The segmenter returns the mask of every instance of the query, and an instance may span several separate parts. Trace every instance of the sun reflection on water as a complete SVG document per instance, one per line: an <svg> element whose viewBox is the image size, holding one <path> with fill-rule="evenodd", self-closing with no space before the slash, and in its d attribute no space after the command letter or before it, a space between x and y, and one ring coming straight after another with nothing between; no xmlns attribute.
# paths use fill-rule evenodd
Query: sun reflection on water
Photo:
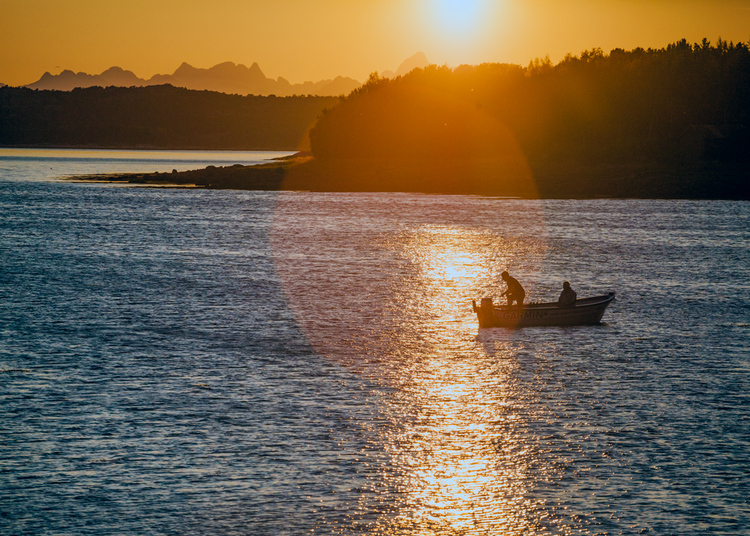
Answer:
<svg viewBox="0 0 750 536"><path fill-rule="evenodd" d="M495 361L499 358L511 369L513 353L509 347L500 355L494 347L491 360L477 358L476 323L467 307L471 296L495 284L497 260L508 261L509 251L497 251L502 241L488 233L455 228L429 227L406 237L403 250L418 269L417 283L412 287L422 298L421 325L413 328L440 332L430 357L406 367L398 389L404 394L390 410L404 414L391 417L404 425L387 443L392 458L400 469L404 496L401 513L386 532L422 534L444 533L459 534L484 533L487 529L502 527L506 533L519 533L530 528L523 514L525 457L502 459L504 452L524 453L524 449L512 447L517 440L509 410L514 392L510 377L496 369Z"/></svg>
<svg viewBox="0 0 750 536"><path fill-rule="evenodd" d="M538 532L543 509L530 498L529 483L540 480L547 470L528 432L528 408L523 405L529 396L520 377L519 347L509 333L500 331L489 336L478 333L476 317L471 308L471 299L500 293L499 275L502 270L522 263L527 276L533 275L544 254L544 240L508 236L477 226L447 225L426 225L380 233L373 252L361 253L362 244L352 244L349 250L373 260L356 274L340 274L333 284L329 276L322 286L315 308L328 307L332 313L324 324L318 320L306 324L310 339L321 352L373 377L384 389L380 414L386 426L372 426L374 448L385 451L391 466L380 468L378 490L382 483L393 492L385 501L385 512L367 532L381 535L422 534L526 534ZM313 247L296 236L312 255L339 256L343 251L325 252L326 248L342 248L342 241L318 237ZM357 295L357 300L326 305L327 296ZM297 303L299 318L315 318L312 307ZM368 315L368 322L352 326L351 319ZM332 325L347 337L332 338ZM361 510L368 510L368 497L361 497ZM294 292L315 292L308 286ZM310 262L306 273L317 268Z"/></svg>

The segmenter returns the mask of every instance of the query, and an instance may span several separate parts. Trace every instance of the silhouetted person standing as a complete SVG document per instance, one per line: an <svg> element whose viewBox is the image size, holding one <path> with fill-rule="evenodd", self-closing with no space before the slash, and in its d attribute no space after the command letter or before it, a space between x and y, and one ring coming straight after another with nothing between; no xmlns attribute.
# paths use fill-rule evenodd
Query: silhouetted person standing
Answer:
<svg viewBox="0 0 750 536"><path fill-rule="evenodd" d="M577 297L576 293L571 287L569 282L565 281L563 284L563 289L558 300L558 306L563 307L569 307L574 305L576 301Z"/></svg>
<svg viewBox="0 0 750 536"><path fill-rule="evenodd" d="M505 282L507 286L506 291L501 294L500 297L507 295L507 300L508 306L511 306L515 301L518 306L522 306L525 295L525 291L520 283L506 271L502 271L501 277Z"/></svg>

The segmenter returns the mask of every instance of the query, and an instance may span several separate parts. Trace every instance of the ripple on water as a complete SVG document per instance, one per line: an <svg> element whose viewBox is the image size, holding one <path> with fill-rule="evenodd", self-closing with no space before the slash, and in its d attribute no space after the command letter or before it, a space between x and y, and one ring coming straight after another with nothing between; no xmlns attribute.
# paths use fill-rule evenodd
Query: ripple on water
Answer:
<svg viewBox="0 0 750 536"><path fill-rule="evenodd" d="M0 467L6 478L0 490L1 528L8 533L201 533L536 534L739 533L747 523L748 397L749 212L746 203L642 201L526 201L447 196L127 190L68 184L0 182L2 268L0 272ZM599 327L477 331L470 300L499 293L498 275L505 268L526 284L529 300L556 297L562 280L570 280L581 296L615 289L618 296Z"/></svg>

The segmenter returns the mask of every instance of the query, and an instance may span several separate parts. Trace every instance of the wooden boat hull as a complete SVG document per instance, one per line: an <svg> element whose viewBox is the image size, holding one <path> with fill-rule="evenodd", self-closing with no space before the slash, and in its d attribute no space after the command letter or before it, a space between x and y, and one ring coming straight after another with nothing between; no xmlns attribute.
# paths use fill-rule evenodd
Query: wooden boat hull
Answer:
<svg viewBox="0 0 750 536"><path fill-rule="evenodd" d="M573 306L561 307L556 303L531 303L520 307L494 306L491 298L483 298L479 306L473 301L473 307L479 321L479 328L504 327L515 328L519 327L592 325L599 324L607 307L615 299L615 293L611 292L606 295L580 299Z"/></svg>

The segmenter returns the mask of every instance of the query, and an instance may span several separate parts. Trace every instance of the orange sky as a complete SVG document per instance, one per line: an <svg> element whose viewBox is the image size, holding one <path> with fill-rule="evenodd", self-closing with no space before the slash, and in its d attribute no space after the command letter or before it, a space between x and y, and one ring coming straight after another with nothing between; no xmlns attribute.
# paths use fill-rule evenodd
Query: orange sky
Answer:
<svg viewBox="0 0 750 536"><path fill-rule="evenodd" d="M714 43L718 37L732 41L750 41L750 0L267 0L0 0L0 82L12 85L35 83L46 70L57 75L63 68L97 74L114 65L133 71L139 78L171 73L184 61L196 67L210 67L225 60L249 65L257 61L267 77L283 76L293 83L345 75L364 81L371 71L395 70L403 59L423 50L432 63L454 65L487 62L508 62L526 65L532 58L548 56L556 63L567 53L579 54L582 50L600 46L606 53L613 48L662 47L683 37L694 43L706 37Z"/></svg>

